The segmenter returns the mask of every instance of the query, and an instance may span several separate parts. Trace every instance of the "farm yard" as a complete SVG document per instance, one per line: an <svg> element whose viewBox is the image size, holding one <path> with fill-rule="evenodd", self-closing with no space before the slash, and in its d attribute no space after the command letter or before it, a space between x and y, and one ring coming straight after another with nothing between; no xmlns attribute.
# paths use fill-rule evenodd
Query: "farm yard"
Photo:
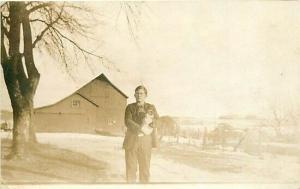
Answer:
<svg viewBox="0 0 300 189"><path fill-rule="evenodd" d="M284 183L291 184L299 183L300 173L300 163L299 154L290 155L285 154L264 152L259 155L253 155L240 151L235 152L226 148L223 149L211 148L204 149L199 146L187 143L183 137L180 143L171 142L171 137L164 137L159 148L153 150L153 154L151 162L151 183L158 183L250 183ZM38 140L42 146L29 160L15 164L13 162L2 160L2 182L9 184L10 183L125 183L125 171L124 152L122 148L121 149L123 137L113 137L90 134L66 133L38 133ZM9 133L1 132L2 144L2 155L5 155L9 142ZM31 160L36 163L30 164Z"/></svg>
<svg viewBox="0 0 300 189"><path fill-rule="evenodd" d="M158 130L160 142L159 147L153 149L151 164L151 183L263 183L294 184L300 182L300 148L296 141L280 141L271 127L262 127L254 121L242 121L222 120L202 122L189 119L184 121L163 116L158 123ZM18 162L9 161L4 158L9 150L12 134L6 124L1 134L2 148L2 161L1 168L2 182L7 184L22 183L126 183L124 152L122 148L123 136L106 134L101 132L89 133L69 133L65 132L55 133L37 133L39 144L28 159ZM288 131L284 130L283 135L293 139Z"/></svg>
<svg viewBox="0 0 300 189"><path fill-rule="evenodd" d="M138 161L140 183L161 184L173 184L175 189L179 186L206 184L220 184L261 185L263 189L273 185L288 185L280 187L300 189L300 63L300 49L299 4L293 1L178 1L159 2L155 1L125 1L81 2L8 1L1 4L1 55L0 88L1 188L22 188L43 185L69 184L82 185L122 184L135 182L135 170Z"/></svg>
<svg viewBox="0 0 300 189"><path fill-rule="evenodd" d="M160 122L161 126L157 129L161 134L160 138L165 142L176 144L183 144L195 146L204 149L218 149L228 151L240 151L254 155L259 155L265 152L269 152L271 153L300 155L298 146L299 142L299 131L297 125L289 125L281 126L280 133L276 133L275 126L263 124L267 120L254 118L250 119L239 118L221 119L209 119L209 120L193 118L174 118L168 117L169 120L164 122Z"/></svg>
<svg viewBox="0 0 300 189"><path fill-rule="evenodd" d="M231 118L203 119L184 117L161 116L157 123L158 137L160 141L159 147L153 149L151 161L151 183L254 183L259 184L263 183L274 184L300 184L300 149L296 127L291 124L280 127L280 136L272 125L263 124L265 120L254 118ZM11 115L1 126L1 153L2 157L1 168L2 183L8 184L53 183L126 183L125 172L125 159L122 147L123 138L122 133L124 128L119 128L117 133L107 127L103 130L90 125L89 130L79 130L75 129L71 132L63 131L38 132L37 137L39 144L31 150L30 155L24 160L16 161L4 159L11 147L12 130Z"/></svg>

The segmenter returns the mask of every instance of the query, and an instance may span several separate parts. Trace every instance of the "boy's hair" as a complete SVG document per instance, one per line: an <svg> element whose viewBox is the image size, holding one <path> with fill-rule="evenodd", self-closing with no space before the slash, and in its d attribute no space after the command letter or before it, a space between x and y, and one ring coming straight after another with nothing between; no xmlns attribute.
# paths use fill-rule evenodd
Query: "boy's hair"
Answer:
<svg viewBox="0 0 300 189"><path fill-rule="evenodd" d="M141 85L140 84L137 88L136 86L135 92L136 92L141 89L144 90L144 91L147 96L147 90L145 86Z"/></svg>

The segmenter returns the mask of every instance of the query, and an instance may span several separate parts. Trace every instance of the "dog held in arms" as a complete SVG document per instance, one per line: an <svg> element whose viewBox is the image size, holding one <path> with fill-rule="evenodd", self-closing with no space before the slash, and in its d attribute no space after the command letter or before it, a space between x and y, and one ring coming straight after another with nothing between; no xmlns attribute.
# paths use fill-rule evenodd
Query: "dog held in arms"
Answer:
<svg viewBox="0 0 300 189"><path fill-rule="evenodd" d="M138 136L143 136L152 134L152 133L154 129L153 118L154 120L154 114L153 109L149 108L151 109L149 109L144 113L141 126L140 128L140 132L139 132Z"/></svg>

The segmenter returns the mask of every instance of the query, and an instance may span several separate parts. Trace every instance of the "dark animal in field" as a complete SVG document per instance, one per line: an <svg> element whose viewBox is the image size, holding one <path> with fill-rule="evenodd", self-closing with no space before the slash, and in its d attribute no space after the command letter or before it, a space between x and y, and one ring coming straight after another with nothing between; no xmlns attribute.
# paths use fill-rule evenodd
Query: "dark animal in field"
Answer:
<svg viewBox="0 0 300 189"><path fill-rule="evenodd" d="M207 137L208 143L212 143L214 145L220 145L224 146L228 143L231 143L238 144L242 139L245 134L245 131L240 129L237 129L227 124L221 123L223 124L220 124L212 131L207 134Z"/></svg>
<svg viewBox="0 0 300 189"><path fill-rule="evenodd" d="M165 136L172 136L176 137L178 132L179 127L178 126L176 122L169 116L161 116L155 123L157 128L157 132L159 137L159 140L163 140L161 139Z"/></svg>

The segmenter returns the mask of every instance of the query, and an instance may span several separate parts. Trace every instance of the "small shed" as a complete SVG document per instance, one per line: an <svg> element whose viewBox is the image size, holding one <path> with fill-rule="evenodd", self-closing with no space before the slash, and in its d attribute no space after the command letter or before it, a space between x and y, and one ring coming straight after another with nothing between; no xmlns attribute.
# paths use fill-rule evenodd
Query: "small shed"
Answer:
<svg viewBox="0 0 300 189"><path fill-rule="evenodd" d="M89 133L93 133L97 132L115 135L122 135L125 129L124 122L124 114L127 103L128 96L110 82L108 78L103 73L70 95L59 101L51 105L35 108L34 111L33 123L37 132L66 132Z"/></svg>

